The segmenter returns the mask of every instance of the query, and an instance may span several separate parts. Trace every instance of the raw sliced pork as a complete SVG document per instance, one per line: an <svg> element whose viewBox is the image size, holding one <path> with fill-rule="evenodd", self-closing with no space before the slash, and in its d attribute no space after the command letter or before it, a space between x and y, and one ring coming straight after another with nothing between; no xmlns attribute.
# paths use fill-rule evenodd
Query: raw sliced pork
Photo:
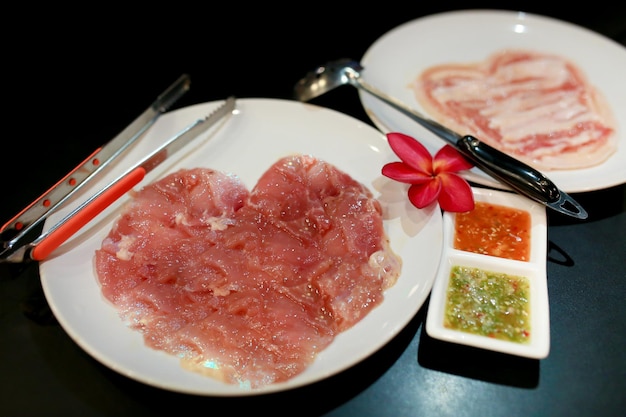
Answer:
<svg viewBox="0 0 626 417"><path fill-rule="evenodd" d="M510 155L542 170L561 170L587 168L600 164L617 150L616 124L611 111L600 92L591 85L576 65L560 56L524 50L504 50L495 53L482 62L463 64L444 64L428 68L418 77L413 85L417 100L434 119L462 135L469 134Z"/></svg>
<svg viewBox="0 0 626 417"><path fill-rule="evenodd" d="M382 302L385 290L395 284L401 270L401 260L391 249L383 227L381 206L368 189L334 166L310 156L295 155L280 159L265 172L250 192L236 176L205 168L183 169L145 187L136 194L119 218L95 255L95 266L103 295L118 308L121 316L130 327L142 331L146 345L180 357L184 367L242 387L255 388L289 379L303 372L339 333L351 327Z"/></svg>

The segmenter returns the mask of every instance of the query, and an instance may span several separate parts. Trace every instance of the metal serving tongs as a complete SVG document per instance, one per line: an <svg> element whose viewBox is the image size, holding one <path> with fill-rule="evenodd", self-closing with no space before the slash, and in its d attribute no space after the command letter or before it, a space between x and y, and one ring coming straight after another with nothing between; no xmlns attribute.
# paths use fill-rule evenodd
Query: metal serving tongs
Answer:
<svg viewBox="0 0 626 417"><path fill-rule="evenodd" d="M154 124L160 115L168 110L190 87L190 79L188 75L184 74L162 93L157 98L148 108L115 137L101 147L95 150L92 154L44 193L1 227L0 232L2 243L0 250L0 262L20 262L24 254L22 249L33 240L35 228L79 190L96 177L96 175L127 149L150 127Z"/></svg>
<svg viewBox="0 0 626 417"><path fill-rule="evenodd" d="M1 253L0 262L21 262L25 260L43 261L54 250L95 217L137 184L151 171L176 152L184 147L199 135L207 130L228 115L233 113L235 106L235 98L231 96L221 105L206 116L195 121L183 129L150 154L93 195L39 236L33 240L15 248L9 255L5 256L5 252Z"/></svg>
<svg viewBox="0 0 626 417"><path fill-rule="evenodd" d="M589 216L582 206L559 188L541 172L469 135L463 136L428 118L363 81L360 72L363 68L359 63L348 59L342 59L325 64L310 72L294 86L295 98L301 101L308 101L342 85L349 84L370 94L388 104L408 116L428 130L455 146L465 157L489 175L509 186L515 191L560 213L579 219L585 219Z"/></svg>

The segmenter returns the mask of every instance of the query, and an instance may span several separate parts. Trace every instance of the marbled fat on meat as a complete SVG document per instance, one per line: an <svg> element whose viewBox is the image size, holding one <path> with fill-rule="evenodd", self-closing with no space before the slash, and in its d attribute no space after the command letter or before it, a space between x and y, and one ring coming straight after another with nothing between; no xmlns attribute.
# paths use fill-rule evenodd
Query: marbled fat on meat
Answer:
<svg viewBox="0 0 626 417"><path fill-rule="evenodd" d="M462 64L451 63L433 66L422 72L412 85L417 99L431 116L444 125L462 135L471 135L498 149L539 169L546 170L560 170L587 168L601 164L617 150L617 125L610 108L603 95L586 78L582 71L575 64L560 56L533 51L517 50L501 50L481 62Z"/></svg>
<svg viewBox="0 0 626 417"><path fill-rule="evenodd" d="M146 345L180 357L183 367L244 387L255 388L287 380L303 372L339 333L350 328L383 301L385 290L395 284L401 270L401 260L391 249L383 227L381 206L367 188L330 164L309 156L296 155L280 159L266 171L250 192L236 176L205 168L183 169L145 187L136 194L119 218L95 255L95 266L103 295L118 308L120 315L129 326L142 332Z"/></svg>

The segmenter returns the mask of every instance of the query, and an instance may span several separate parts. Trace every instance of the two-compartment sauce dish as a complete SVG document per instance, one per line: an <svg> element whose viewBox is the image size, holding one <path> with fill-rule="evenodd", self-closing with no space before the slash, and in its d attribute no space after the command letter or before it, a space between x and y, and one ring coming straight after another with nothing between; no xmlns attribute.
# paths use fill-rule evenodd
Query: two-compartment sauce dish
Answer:
<svg viewBox="0 0 626 417"><path fill-rule="evenodd" d="M443 216L443 250L439 267L431 293L426 321L426 331L432 337L441 340L514 355L540 359L547 357L550 345L550 324L546 267L547 245L547 227L545 206L512 192L479 188L474 188L475 209L465 213L445 212Z"/></svg>

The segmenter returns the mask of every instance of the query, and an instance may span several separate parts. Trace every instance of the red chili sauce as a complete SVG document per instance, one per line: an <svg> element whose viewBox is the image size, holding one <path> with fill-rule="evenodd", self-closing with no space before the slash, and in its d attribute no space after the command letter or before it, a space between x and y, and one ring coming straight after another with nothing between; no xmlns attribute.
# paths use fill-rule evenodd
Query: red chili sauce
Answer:
<svg viewBox="0 0 626 417"><path fill-rule="evenodd" d="M521 261L530 261L531 216L527 211L485 202L476 202L474 210L456 214L455 227L454 248L460 250Z"/></svg>

